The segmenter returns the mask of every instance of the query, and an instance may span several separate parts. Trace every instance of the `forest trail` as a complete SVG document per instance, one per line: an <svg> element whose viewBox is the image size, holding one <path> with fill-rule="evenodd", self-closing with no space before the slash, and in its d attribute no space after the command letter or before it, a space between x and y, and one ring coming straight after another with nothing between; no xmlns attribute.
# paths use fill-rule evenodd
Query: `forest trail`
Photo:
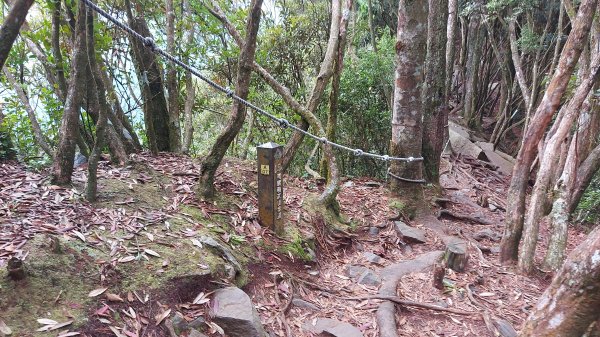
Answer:
<svg viewBox="0 0 600 337"><path fill-rule="evenodd" d="M351 224L348 231L326 231L321 220L313 216L308 201L318 195L323 185L313 180L284 176L287 235L280 239L257 224L256 175L255 163L229 158L218 172L216 184L219 194L213 203L196 199L192 187L197 179L198 163L187 157L164 154L156 157L135 154L127 167L117 168L103 160L99 169L100 200L92 205L82 201L81 193L85 179L85 169L76 169L73 190L49 185L46 173L31 173L18 164L0 163L0 213L0 320L17 336L49 336L63 330L62 337L77 332L89 336L183 336L195 329L211 336L219 336L219 328L209 319L212 291L227 284L238 285L249 294L267 331L274 336L315 336L323 322L336 325L331 319L351 324L338 327L350 337L352 330L365 336L379 336L375 315L381 301L371 298L381 292L389 279L398 278L398 296L403 300L474 313L467 316L403 305L397 315L400 336L494 336L490 330L511 325L518 329L550 280L550 274L540 274L530 279L500 265L497 256L508 177L491 170L484 162L453 157L444 162L441 197L427 186L419 204L392 196L383 182L365 178L346 179L339 197L341 212ZM445 250L448 241L462 241L468 246L469 260L464 274L447 269L442 291L433 287L432 260L407 270L406 264ZM26 277L21 281L9 280L5 266L12 255L24 258ZM398 235L406 225L424 236L417 241ZM585 237L584 233L571 232L570 249ZM46 327L52 332L35 332Z"/></svg>

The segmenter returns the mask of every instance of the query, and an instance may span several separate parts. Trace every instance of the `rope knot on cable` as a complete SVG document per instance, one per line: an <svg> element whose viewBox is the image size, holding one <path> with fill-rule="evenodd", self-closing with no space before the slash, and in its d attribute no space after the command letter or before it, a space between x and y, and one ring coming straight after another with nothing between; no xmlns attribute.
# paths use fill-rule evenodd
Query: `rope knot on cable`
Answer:
<svg viewBox="0 0 600 337"><path fill-rule="evenodd" d="M285 120L287 119L282 118L281 117L278 121L280 127L285 129L286 128L290 126L289 121Z"/></svg>
<svg viewBox="0 0 600 337"><path fill-rule="evenodd" d="M328 141L326 137L321 137L319 140L320 142L324 144L328 144Z"/></svg>
<svg viewBox="0 0 600 337"><path fill-rule="evenodd" d="M415 160L415 158L411 156L412 157L408 157L407 160L407 162L411 162Z"/></svg>
<svg viewBox="0 0 600 337"><path fill-rule="evenodd" d="M150 37L144 37L143 42L145 46L154 50L156 49L156 46L154 40Z"/></svg>
<svg viewBox="0 0 600 337"><path fill-rule="evenodd" d="M353 151L356 156L362 156L364 154L363 150L359 149L356 149Z"/></svg>
<svg viewBox="0 0 600 337"><path fill-rule="evenodd" d="M228 87L226 87L225 90L226 95L230 98L232 98L234 94L234 91Z"/></svg>
<svg viewBox="0 0 600 337"><path fill-rule="evenodd" d="M382 158L384 161L389 161L390 159L389 155L383 155Z"/></svg>

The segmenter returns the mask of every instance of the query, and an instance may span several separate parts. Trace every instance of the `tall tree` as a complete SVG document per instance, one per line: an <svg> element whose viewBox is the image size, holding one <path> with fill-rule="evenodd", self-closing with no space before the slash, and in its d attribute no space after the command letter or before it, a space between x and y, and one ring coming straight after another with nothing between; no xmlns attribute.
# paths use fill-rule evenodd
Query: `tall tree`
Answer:
<svg viewBox="0 0 600 337"><path fill-rule="evenodd" d="M583 335L591 324L600 319L600 291L597 291L600 287L600 226L597 226L577 248L572 251L562 267L557 272L551 284L542 295L525 323L520 335L522 337L548 337L552 336L571 337L579 337Z"/></svg>
<svg viewBox="0 0 600 337"><path fill-rule="evenodd" d="M13 4L8 14L4 19L2 26L0 28L0 69L2 69L14 42L18 35L20 29L24 22L28 12L34 1L35 0L16 0Z"/></svg>
<svg viewBox="0 0 600 337"><path fill-rule="evenodd" d="M199 195L206 197L211 197L215 194L214 185L214 179L216 171L220 164L227 150L239 132L242 126L246 116L246 106L238 100L234 100L230 117L226 126L217 139L208 154L202 162L200 174L200 178L197 188ZM256 48L256 43L261 14L262 0L252 0L248 14L246 30L246 36L239 58L235 94L242 99L248 98L250 81Z"/></svg>
<svg viewBox="0 0 600 337"><path fill-rule="evenodd" d="M169 122L169 133L171 144L171 150L175 152L181 151L181 139L180 116L179 93L179 86L177 78L177 70L174 64L167 64L166 84L168 96ZM167 52L175 55L175 12L173 0L166 0L166 19L167 23L166 27L167 39Z"/></svg>
<svg viewBox="0 0 600 337"><path fill-rule="evenodd" d="M522 144L516 159L508 191L507 214L505 222L505 229L502 240L500 257L502 262L516 261L518 257L518 248L522 234L525 209L525 197L531 166L536 156L538 143L542 138L547 127L560 104L580 55L590 30L592 20L597 8L598 0L583 0L580 5L579 10L555 71L547 87L544 95L524 135Z"/></svg>
<svg viewBox="0 0 600 337"><path fill-rule="evenodd" d="M71 182L71 177L73 170L73 163L75 152L75 148L78 136L79 128L79 111L83 93L81 89L84 85L86 69L86 49L85 45L86 39L85 10L85 5L83 1L79 1L78 16L76 21L75 36L71 66L70 77L64 109L59 132L59 140L54 159L52 170L52 181L56 184L67 184Z"/></svg>
<svg viewBox="0 0 600 337"><path fill-rule="evenodd" d="M428 5L427 1L400 0L398 8L398 20L396 42L396 65L394 85L394 100L392 118L392 134L390 146L390 155L402 157L420 157L422 148L422 104L421 97L424 75L427 39ZM412 162L404 163L394 162L390 168L393 174L404 179L418 180L422 178L422 162ZM397 192L404 190L414 191L416 185L414 183L394 178L391 182L391 189Z"/></svg>
<svg viewBox="0 0 600 337"><path fill-rule="evenodd" d="M130 37L132 54L142 95L143 105L144 119L149 148L154 153L161 151L175 151L172 147L172 138L176 136L172 134L169 121L170 120L167 102L165 96L163 77L163 73L156 55L144 43L133 37ZM130 26L144 37L151 37L151 33L147 23L144 17L140 15L134 16L130 1L126 0L126 11Z"/></svg>
<svg viewBox="0 0 600 337"><path fill-rule="evenodd" d="M446 104L447 100L445 96L446 74L446 39L448 8L448 0L429 0L428 28L427 37L427 53L425 61L425 79L422 94L423 116L423 139L422 150L424 161L424 174L429 182L437 183L439 179L439 166L445 138L448 121L448 110Z"/></svg>

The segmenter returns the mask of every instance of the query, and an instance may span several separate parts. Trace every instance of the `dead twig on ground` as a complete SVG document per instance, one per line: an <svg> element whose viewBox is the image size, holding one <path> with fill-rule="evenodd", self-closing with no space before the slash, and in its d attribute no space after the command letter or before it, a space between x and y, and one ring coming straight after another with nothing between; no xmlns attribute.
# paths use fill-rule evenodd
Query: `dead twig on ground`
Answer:
<svg viewBox="0 0 600 337"><path fill-rule="evenodd" d="M439 211L438 212L437 217L440 218L444 216L447 216L462 220L473 222L483 225L494 225L491 221L484 219L476 217L458 213L454 213L454 212L447 210L443 209Z"/></svg>
<svg viewBox="0 0 600 337"><path fill-rule="evenodd" d="M376 295L367 295L369 296L349 297L343 297L339 299L348 300L359 301L375 299L376 300L383 300L390 301L403 306L407 306L425 309L456 314L459 315L472 315L477 313L475 312L471 312L460 310L461 309L446 308L435 305L424 303L407 300L402 299L396 296Z"/></svg>

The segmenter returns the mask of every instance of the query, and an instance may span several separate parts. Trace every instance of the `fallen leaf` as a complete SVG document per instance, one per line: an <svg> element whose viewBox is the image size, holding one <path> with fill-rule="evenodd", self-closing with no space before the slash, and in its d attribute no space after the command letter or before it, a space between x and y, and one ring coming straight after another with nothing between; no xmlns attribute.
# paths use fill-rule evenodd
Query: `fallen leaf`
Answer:
<svg viewBox="0 0 600 337"><path fill-rule="evenodd" d="M47 331L51 331L59 329L69 325L73 323L72 319L71 321L69 321L61 323L51 326L49 330Z"/></svg>
<svg viewBox="0 0 600 337"><path fill-rule="evenodd" d="M106 297L109 301L118 302L124 302L124 301L119 295L111 293L107 293L106 296Z"/></svg>
<svg viewBox="0 0 600 337"><path fill-rule="evenodd" d="M122 257L118 259L118 262L123 263L130 262L135 260L135 257L133 256L124 256L126 257Z"/></svg>
<svg viewBox="0 0 600 337"><path fill-rule="evenodd" d="M164 319L170 315L171 311L170 307L169 309L168 309L160 314L156 315L155 318L156 322L156 326L160 325L160 324Z"/></svg>
<svg viewBox="0 0 600 337"><path fill-rule="evenodd" d="M7 336L11 334L12 334L12 332L11 328L6 325L1 319L0 321L0 334L3 334Z"/></svg>
<svg viewBox="0 0 600 337"><path fill-rule="evenodd" d="M77 231L74 230L73 232L78 238L84 242L86 242L86 238L85 237L81 232Z"/></svg>
<svg viewBox="0 0 600 337"><path fill-rule="evenodd" d="M88 295L88 297L95 297L99 295L100 295L105 292L108 288L99 288L92 290Z"/></svg>
<svg viewBox="0 0 600 337"><path fill-rule="evenodd" d="M490 292L482 292L484 293L480 293L479 296L482 297L488 297L495 296L495 294Z"/></svg>
<svg viewBox="0 0 600 337"><path fill-rule="evenodd" d="M37 322L44 325L54 325L58 324L58 322L51 319L41 318L42 319L37 319Z"/></svg>
<svg viewBox="0 0 600 337"><path fill-rule="evenodd" d="M81 334L78 332L71 332L67 331L65 332L60 334L56 337L64 337L77 336Z"/></svg>
<svg viewBox="0 0 600 337"><path fill-rule="evenodd" d="M149 255L157 257L160 257L160 255L156 252L150 249L144 249L144 252Z"/></svg>
<svg viewBox="0 0 600 337"><path fill-rule="evenodd" d="M109 326L109 329L116 335L114 336L121 337L128 337L120 333L118 329L117 328L113 326Z"/></svg>

